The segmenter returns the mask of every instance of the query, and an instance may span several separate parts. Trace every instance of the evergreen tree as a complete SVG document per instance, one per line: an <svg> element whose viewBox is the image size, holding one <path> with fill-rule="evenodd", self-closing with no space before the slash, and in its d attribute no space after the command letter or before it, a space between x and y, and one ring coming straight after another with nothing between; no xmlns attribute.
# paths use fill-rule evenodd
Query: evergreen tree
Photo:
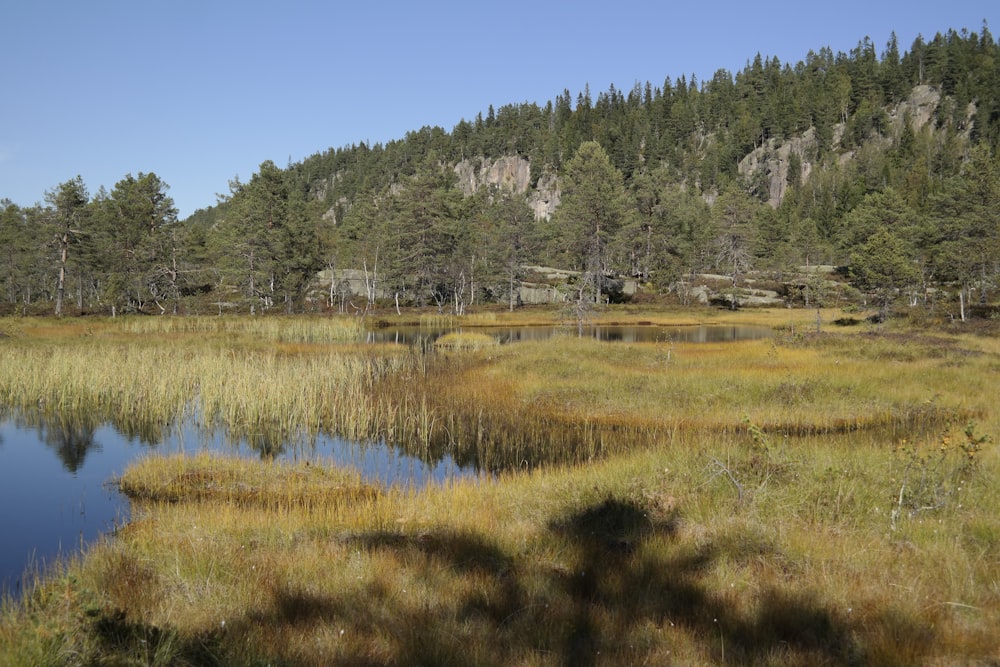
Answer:
<svg viewBox="0 0 1000 667"><path fill-rule="evenodd" d="M177 246L174 236L177 214L172 198L167 195L168 186L154 173L146 174L140 172L138 176L128 175L116 184L110 195L101 198L98 203L99 238L104 276L104 294L114 310L141 311L147 302L157 303L161 312L165 312L164 302L170 302L176 310L181 288L177 266Z"/></svg>
<svg viewBox="0 0 1000 667"><path fill-rule="evenodd" d="M884 320L888 317L891 305L901 292L914 288L920 282L920 274L912 256L912 247L889 229L881 228L874 232L871 237L850 256L850 274L854 283L859 289L872 293L879 310L879 319Z"/></svg>
<svg viewBox="0 0 1000 667"><path fill-rule="evenodd" d="M582 143L574 156L567 164L564 178L561 204L553 217L553 227L559 231L559 243L572 267L582 272L593 282L593 300L600 304L606 277L612 268L609 264L609 243L622 224L626 211L626 202L623 177L612 165L603 148L596 141Z"/></svg>
<svg viewBox="0 0 1000 667"><path fill-rule="evenodd" d="M285 216L274 232L275 239L272 248L275 277L275 288L289 313L301 307L314 275L321 269L324 263L324 253L320 241L317 207L315 202L308 202L302 189L296 188L289 191Z"/></svg>
<svg viewBox="0 0 1000 667"><path fill-rule="evenodd" d="M881 64L878 69L879 75L879 82L885 100L890 104L896 104L904 99L909 90L910 86L906 80L899 50L897 36L893 31L883 54Z"/></svg>
<svg viewBox="0 0 1000 667"><path fill-rule="evenodd" d="M32 220L37 218L37 212L22 209L8 199L0 200L0 286L2 286L3 299L11 309L20 302L24 306L30 305L33 299L40 291L33 278L35 268L42 265L41 249L33 242L32 227Z"/></svg>
<svg viewBox="0 0 1000 667"><path fill-rule="evenodd" d="M673 173L667 168L661 167L653 171L638 174L632 179L630 203L634 206L630 215L626 216L615 243L616 250L621 258L617 265L627 267L627 273L643 282L654 281L659 288L666 289L678 279L682 271L682 249L685 232L692 230L691 220L699 215L690 211L690 201L683 188L678 187L673 181Z"/></svg>
<svg viewBox="0 0 1000 667"><path fill-rule="evenodd" d="M442 308L454 298L457 287L455 280L461 279L462 269L456 269L457 256L466 254L467 247L462 244L464 231L462 223L463 203L461 194L454 186L454 173L429 164L387 200L387 229L391 243L385 249L384 274L397 299L402 295L409 295L409 300L421 307L432 301ZM430 158L428 163L437 163L436 159Z"/></svg>
<svg viewBox="0 0 1000 667"><path fill-rule="evenodd" d="M528 260L533 250L535 220L534 215L522 196L516 194L508 189L500 189L493 196L484 213L486 223L483 235L488 262L496 268L495 272L505 284L501 293L506 293L508 307L511 311L519 304L521 282L524 276L523 266Z"/></svg>
<svg viewBox="0 0 1000 667"><path fill-rule="evenodd" d="M712 213L717 229L716 243L717 251L717 265L729 273L732 285L731 307L734 311L738 306L737 287L741 278L754 264L754 245L756 240L755 219L757 203L743 191L736 187L731 187L718 196L712 207Z"/></svg>
<svg viewBox="0 0 1000 667"><path fill-rule="evenodd" d="M235 181L231 184L232 198L228 215L220 231L221 252L226 275L240 290L248 301L251 312L255 312L258 304L266 310L274 305L276 296L281 294L279 281L284 268L280 265L284 239L283 227L287 224L289 189L284 173L270 161L265 161L247 184Z"/></svg>
<svg viewBox="0 0 1000 667"><path fill-rule="evenodd" d="M1000 161L985 145L976 148L961 173L948 179L942 191L931 197L931 223L927 227L922 246L929 256L937 280L956 284L959 288L960 304L960 319L965 319L965 306L973 289L978 289L981 304L985 302L987 292L996 285L998 269L997 259L1000 255Z"/></svg>
<svg viewBox="0 0 1000 667"><path fill-rule="evenodd" d="M911 243L916 241L919 224L917 213L911 209L894 189L888 188L884 190L867 195L859 205L843 217L841 226L837 236L838 246L844 257L848 256L866 243L879 230L891 230L899 237Z"/></svg>
<svg viewBox="0 0 1000 667"><path fill-rule="evenodd" d="M89 230L89 194L81 177L78 176L61 184L46 194L46 200L51 208L47 224L51 246L55 251L56 279L54 315L61 316L63 312L68 274L71 270L73 258L71 250Z"/></svg>

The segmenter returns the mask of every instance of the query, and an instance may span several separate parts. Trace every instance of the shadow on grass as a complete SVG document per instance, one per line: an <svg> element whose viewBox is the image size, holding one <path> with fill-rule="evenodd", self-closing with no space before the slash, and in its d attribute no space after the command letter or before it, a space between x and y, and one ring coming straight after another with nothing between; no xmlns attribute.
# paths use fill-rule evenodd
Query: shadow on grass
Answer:
<svg viewBox="0 0 1000 667"><path fill-rule="evenodd" d="M206 667L228 664L221 656L225 653L219 632L213 632L194 637L183 637L175 630L129 621L123 609L95 616L91 626L92 637L96 640L99 653L105 658L88 664L115 665L202 665Z"/></svg>
<svg viewBox="0 0 1000 667"><path fill-rule="evenodd" d="M745 565L785 558L777 548L759 535L724 536L702 545L683 544L679 538L676 514L657 512L630 499L609 498L579 512L554 520L520 558L480 534L436 530L416 535L374 531L340 539L352 549L389 564L384 580L360 579L354 589L318 593L282 586L262 592L261 607L228 626L224 634L177 647L189 664L221 654L225 662L250 651L261 664L396 665L497 665L535 663L583 666L663 663L665 646L683 636L704 663L743 665L792 664L813 665L910 664L928 656L934 641L932 630L902 613L886 610L863 626L810 593L794 591L794 567L781 588L762 586L751 600L735 604L731 592L718 591L709 573L723 560ZM155 629L131 627L121 618L100 630L109 642L122 644L120 637L158 639ZM337 638L318 653L301 648L317 635Z"/></svg>
<svg viewBox="0 0 1000 667"><path fill-rule="evenodd" d="M566 664L585 665L597 664L595 657L614 647L616 638L648 623L677 625L697 638L715 660L738 664L766 664L778 657L796 657L812 664L853 664L861 661L860 650L852 638L849 626L808 596L784 595L773 590L765 593L754 616L748 618L725 599L709 590L704 581L708 569L718 558L740 559L771 555L773 548L752 538L715 542L664 560L654 555L633 555L644 540L654 534L674 535L676 519L659 522L650 521L644 509L633 504L611 499L556 524L554 528L574 541L579 552L580 571L563 582L575 603L577 632L565 650ZM612 628L598 620L604 618L618 619Z"/></svg>

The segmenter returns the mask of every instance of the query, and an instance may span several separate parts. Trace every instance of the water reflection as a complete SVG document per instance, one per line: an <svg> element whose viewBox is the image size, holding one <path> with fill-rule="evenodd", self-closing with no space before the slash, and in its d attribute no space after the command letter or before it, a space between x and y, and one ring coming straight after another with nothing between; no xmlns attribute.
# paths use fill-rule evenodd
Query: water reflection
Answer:
<svg viewBox="0 0 1000 667"><path fill-rule="evenodd" d="M89 452L94 449L99 447L95 440L95 429L92 425L81 423L71 423L61 420L57 420L51 423L41 424L38 428L38 432L45 444L54 450L67 472L74 474L81 468Z"/></svg>
<svg viewBox="0 0 1000 667"><path fill-rule="evenodd" d="M583 327L581 336L608 342L641 343L674 342L729 342L767 338L774 336L773 330L767 327L751 326L731 326L709 325L687 326L621 325L592 325ZM558 326L544 325L517 327L474 327L467 330L490 335L502 343L545 340L558 336L577 336L577 326ZM406 345L418 345L430 343L446 333L464 330L460 327L427 327L411 326L374 330L366 333L366 341L372 343L394 343Z"/></svg>
<svg viewBox="0 0 1000 667"><path fill-rule="evenodd" d="M262 431L250 435L203 428L189 415L175 423L152 422L135 414L101 416L97 411L57 412L45 409L14 415L0 406L0 534L5 538L0 553L0 587L16 591L21 574L32 561L44 564L61 554L73 552L127 517L127 503L107 481L122 473L132 460L151 450L164 454L214 451L269 460L306 460L355 467L368 482L420 486L453 478L477 476L480 465L495 470L511 463L480 461L476 445L482 432L502 432L510 424L451 424L449 437L471 445L459 454L445 442L424 442L413 456L383 441L358 443L323 434L290 433L286 430ZM759 327L718 327L593 326L584 328L584 335L607 341L645 343L735 341L772 336L772 330ZM576 335L576 327L475 328L506 343ZM449 330L416 328L372 331L369 340L430 347L435 338ZM567 425L560 433L564 441L551 448L553 452L582 450L587 456L594 435L589 425ZM533 442L514 440L510 445L517 465L533 448Z"/></svg>
<svg viewBox="0 0 1000 667"><path fill-rule="evenodd" d="M80 422L37 411L29 414L0 413L0 532L4 543L0 550L0 587L15 594L19 592L21 576L27 568L52 562L58 556L73 553L128 518L128 503L108 481L121 474L132 461L150 451L165 454L215 451L233 455L271 460L308 461L356 468L366 480L383 485L421 486L449 479L479 475L474 468L461 466L446 455L431 463L409 455L383 441L368 443L353 442L323 434L313 435L263 432L245 436L201 428L191 417L173 425L154 424L145 427L130 422L124 434L116 425L85 418ZM149 436L160 433L160 441L150 442Z"/></svg>

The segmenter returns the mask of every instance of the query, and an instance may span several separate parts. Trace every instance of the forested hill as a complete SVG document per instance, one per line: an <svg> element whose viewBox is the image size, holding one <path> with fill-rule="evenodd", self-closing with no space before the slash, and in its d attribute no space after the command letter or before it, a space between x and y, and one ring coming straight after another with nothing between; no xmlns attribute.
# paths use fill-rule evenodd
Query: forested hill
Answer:
<svg viewBox="0 0 1000 667"><path fill-rule="evenodd" d="M977 32L950 30L901 50L894 37L881 49L866 38L847 54L822 48L794 64L756 55L738 73L720 70L707 82L682 77L596 93L565 91L543 105L532 102L493 107L449 130L428 126L382 146L362 144L328 150L282 168L266 161L247 183L231 182L229 199L179 222L156 174L132 176L92 197L79 179L56 186L41 209L4 208L0 233L4 254L1 279L8 308L73 301L80 311L190 311L197 295L210 292L220 308L297 310L382 300L457 310L487 300L514 303L527 266L543 265L578 271L576 298L606 298L614 277L633 277L653 292L676 293L683 278L702 273L725 274L736 284L750 271L783 275L803 265L842 265L856 289L883 299L906 292L926 296L931 286L947 286L954 298L987 300L1000 272L1000 49L985 25ZM315 275L325 268L335 279L319 285ZM44 238L28 238L41 227Z"/></svg>

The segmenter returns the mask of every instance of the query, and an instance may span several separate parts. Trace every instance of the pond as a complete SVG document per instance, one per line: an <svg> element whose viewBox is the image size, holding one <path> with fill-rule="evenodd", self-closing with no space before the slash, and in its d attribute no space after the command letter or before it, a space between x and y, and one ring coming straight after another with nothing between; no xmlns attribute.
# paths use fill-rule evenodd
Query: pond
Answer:
<svg viewBox="0 0 1000 667"><path fill-rule="evenodd" d="M146 443L124 436L108 424L93 428L42 423L27 424L22 420L11 418L0 420L0 535L4 535L0 556L0 588L18 595L25 570L53 562L59 556L79 552L82 547L128 519L128 503L117 491L112 481L136 458L155 450L156 454L189 453L215 451L247 457L262 456L244 440L232 443L219 433L207 434L191 423L182 425L160 443ZM460 466L447 456L434 464L409 456L383 442L357 443L321 434L309 443L290 443L275 455L275 459L324 462L359 470L365 479L387 485L424 485L453 478L479 475L475 469Z"/></svg>
<svg viewBox="0 0 1000 667"><path fill-rule="evenodd" d="M0 588L17 594L25 569L53 562L60 555L72 554L128 518L128 505L110 482L138 457L152 451L163 454L215 451L250 457L261 457L261 448L252 446L246 440L232 442L220 432L207 433L190 421L178 425L154 440L124 435L108 424L86 426L20 419L0 413L0 533L4 540L0 552ZM322 434L305 443L284 443L274 455L277 459L318 461L356 468L368 482L420 486L433 482L482 474L473 467L463 467L447 456L431 463L414 457L384 442L352 442ZM707 326L673 327L640 326L585 326L583 335L606 341L633 342L721 342L773 337L773 331L765 327ZM473 330L495 336L503 343L544 339L559 335L576 335L576 327L480 327ZM433 339L450 330L414 327L372 331L370 342L396 342L410 345Z"/></svg>
<svg viewBox="0 0 1000 667"><path fill-rule="evenodd" d="M632 325L589 325L582 328L581 336L609 342L644 343L669 342L728 342L769 338L774 336L774 330L768 327L754 326L732 326L710 325L676 326ZM575 325L560 326L542 325L537 326L503 327L470 327L467 331L487 334L494 337L501 343L544 340L556 336L577 336L577 329ZM389 328L371 331L366 334L368 342L392 342L411 345L421 341L431 341L445 333L454 332L456 328L411 326Z"/></svg>

